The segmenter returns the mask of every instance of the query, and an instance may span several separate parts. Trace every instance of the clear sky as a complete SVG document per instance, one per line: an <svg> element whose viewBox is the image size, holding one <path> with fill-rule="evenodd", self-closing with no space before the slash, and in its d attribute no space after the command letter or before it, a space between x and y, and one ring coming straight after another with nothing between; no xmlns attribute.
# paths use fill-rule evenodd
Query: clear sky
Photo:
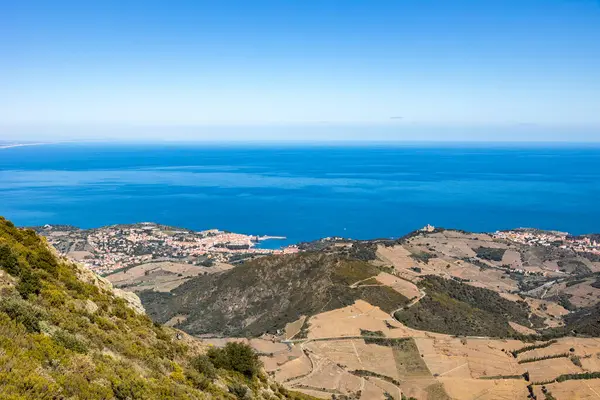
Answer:
<svg viewBox="0 0 600 400"><path fill-rule="evenodd" d="M87 138L91 137L215 139L215 131L225 139L337 138L427 140L600 140L600 2L596 0L395 0L204 1L50 0L0 0L0 139Z"/></svg>

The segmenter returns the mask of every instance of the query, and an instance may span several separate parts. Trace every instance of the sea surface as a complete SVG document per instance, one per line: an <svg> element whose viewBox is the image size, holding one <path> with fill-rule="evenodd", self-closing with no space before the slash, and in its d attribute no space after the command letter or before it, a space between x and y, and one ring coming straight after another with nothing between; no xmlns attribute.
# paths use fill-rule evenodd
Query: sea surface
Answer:
<svg viewBox="0 0 600 400"><path fill-rule="evenodd" d="M243 233L287 236L286 241L265 241L263 245L272 247L330 236L340 236L360 239L398 237L427 224L473 231L491 231L521 227L532 227L565 231L575 234L600 232L600 146L506 145L457 144L451 145L273 145L128 144L72 143L0 149L0 214L20 225L67 224L88 228L114 224L150 221L197 230L216 228Z"/></svg>

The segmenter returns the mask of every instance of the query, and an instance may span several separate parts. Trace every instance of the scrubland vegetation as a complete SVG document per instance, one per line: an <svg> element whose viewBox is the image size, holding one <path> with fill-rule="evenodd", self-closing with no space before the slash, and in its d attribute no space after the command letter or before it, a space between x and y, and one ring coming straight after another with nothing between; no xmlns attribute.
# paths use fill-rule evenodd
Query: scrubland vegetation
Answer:
<svg viewBox="0 0 600 400"><path fill-rule="evenodd" d="M498 262L502 261L506 249L500 248L480 247L475 249L477 256L482 259L492 261L498 261Z"/></svg>
<svg viewBox="0 0 600 400"><path fill-rule="evenodd" d="M76 265L57 259L44 242L33 231L16 229L13 224L0 217L0 399L189 399L218 398L229 399L242 398L261 393L262 398L304 398L270 383L262 373L256 354L249 346L232 344L223 349L210 349L206 355L202 355L202 346L193 340L181 340L174 330L153 323L146 315L137 312L123 299L115 296L110 287L93 283L93 274ZM81 279L86 273L92 281Z"/></svg>
<svg viewBox="0 0 600 400"><path fill-rule="evenodd" d="M526 326L530 326L529 315L529 308L525 302L515 302L504 299L496 292L436 276L426 276L419 284L428 294L416 305L406 310L400 311L395 314L397 319L408 326L418 329L458 335L478 335L508 337L516 334L508 323L509 320Z"/></svg>

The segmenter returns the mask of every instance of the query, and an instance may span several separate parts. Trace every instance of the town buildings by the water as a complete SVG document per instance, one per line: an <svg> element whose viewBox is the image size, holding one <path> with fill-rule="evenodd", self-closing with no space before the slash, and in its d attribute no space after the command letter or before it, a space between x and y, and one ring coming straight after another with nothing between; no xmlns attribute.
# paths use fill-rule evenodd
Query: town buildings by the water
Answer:
<svg viewBox="0 0 600 400"><path fill-rule="evenodd" d="M493 234L495 238L509 240L518 243L531 246L552 246L572 250L578 252L585 252L600 255L600 242L587 236L572 236L565 232L551 231L546 231L531 229L517 229L506 231L498 231Z"/></svg>
<svg viewBox="0 0 600 400"><path fill-rule="evenodd" d="M82 262L91 269L100 274L106 274L116 270L155 261L174 261L207 266L217 262L229 262L249 256L290 253L299 251L295 245L276 250L260 248L256 246L261 240L284 239L280 237L256 236L222 231L214 229L198 232L163 226L151 223L143 223L132 225L120 225L88 230L82 230L71 227L55 227L48 225L37 229L62 254Z"/></svg>

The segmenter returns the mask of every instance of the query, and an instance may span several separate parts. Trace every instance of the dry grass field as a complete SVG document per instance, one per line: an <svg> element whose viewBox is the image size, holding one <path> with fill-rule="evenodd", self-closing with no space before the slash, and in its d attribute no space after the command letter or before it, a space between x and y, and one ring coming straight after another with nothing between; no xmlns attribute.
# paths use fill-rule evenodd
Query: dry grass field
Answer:
<svg viewBox="0 0 600 400"><path fill-rule="evenodd" d="M585 400L600 399L600 379L592 379L590 380L575 380L549 384L544 386L551 392L553 397L559 400L565 399L566 400ZM542 391L542 386L534 386L534 392L538 399L544 399L545 397Z"/></svg>
<svg viewBox="0 0 600 400"><path fill-rule="evenodd" d="M509 400L526 399L528 395L528 391L526 387L526 382L522 380L491 380L469 379L462 379L458 380L447 377L438 378L444 387L448 395L451 399L480 400ZM542 400L543 396L537 398Z"/></svg>
<svg viewBox="0 0 600 400"><path fill-rule="evenodd" d="M302 315L299 319L291 323L286 324L284 331L284 335L285 339L290 339L294 337L299 333L300 333L302 327L307 317Z"/></svg>
<svg viewBox="0 0 600 400"><path fill-rule="evenodd" d="M576 307L586 307L594 305L600 301L600 289L592 287L591 284L595 281L594 277L590 279L586 279L584 282L567 287L564 283L556 286L555 290L559 290L571 296L569 299Z"/></svg>
<svg viewBox="0 0 600 400"><path fill-rule="evenodd" d="M564 374L600 371L600 339L564 338L547 347L522 352L515 358L510 352L532 344L519 341L484 338L462 338L410 329L395 321L378 308L360 300L351 306L319 314L310 319L307 339L296 340L289 344L275 343L271 340L254 339L249 342L261 354L266 368L277 380L294 389L323 398L329 398L333 395L357 396L360 390L360 399L381 399L386 394L399 400L402 394L420 399L524 399L528 396L527 382L522 375L528 371L532 382L547 381ZM597 380L585 381L567 381L548 385L556 399L592 398L598 385ZM564 353L579 357L581 368L565 357L522 363L518 361ZM405 338L397 341L377 342L368 338L368 331L390 338ZM223 345L226 340L208 340L212 344ZM541 385L534 385L534 390L541 393Z"/></svg>
<svg viewBox="0 0 600 400"><path fill-rule="evenodd" d="M409 299L420 296L420 292L417 286L413 283L404 279L395 276L388 273L383 272L376 276L376 280L382 284L390 287L397 291L404 296Z"/></svg>
<svg viewBox="0 0 600 400"><path fill-rule="evenodd" d="M146 290L153 290L163 292L168 292L185 282L188 278L208 273L217 273L232 268L230 264L219 263L211 267L205 267L188 264L169 262L158 262L154 263L147 263L122 271L111 274L106 277L114 286L136 292Z"/></svg>
<svg viewBox="0 0 600 400"><path fill-rule="evenodd" d="M538 299L530 298L526 298L525 300L533 311L538 315L544 318L544 323L549 327L555 327L564 325L562 318L564 315L568 314L568 310L563 307L557 303Z"/></svg>
<svg viewBox="0 0 600 400"><path fill-rule="evenodd" d="M453 256L449 256L445 259L437 257L429 259L427 263L416 260L410 256L411 252L404 246L397 245L390 247L379 246L377 253L384 263L388 264L394 267L395 271L399 276L412 281L417 281L421 276L430 275L435 275L447 278L454 277L464 280L469 284L474 286L486 288L501 293L506 293L514 291L518 288L517 282L506 276L502 271L494 269L487 269L483 270L478 266L472 264L472 263L455 258L457 254L462 254L462 249ZM423 251L420 246L411 246L410 248L417 253ZM415 272L414 267L418 267L421 272Z"/></svg>

